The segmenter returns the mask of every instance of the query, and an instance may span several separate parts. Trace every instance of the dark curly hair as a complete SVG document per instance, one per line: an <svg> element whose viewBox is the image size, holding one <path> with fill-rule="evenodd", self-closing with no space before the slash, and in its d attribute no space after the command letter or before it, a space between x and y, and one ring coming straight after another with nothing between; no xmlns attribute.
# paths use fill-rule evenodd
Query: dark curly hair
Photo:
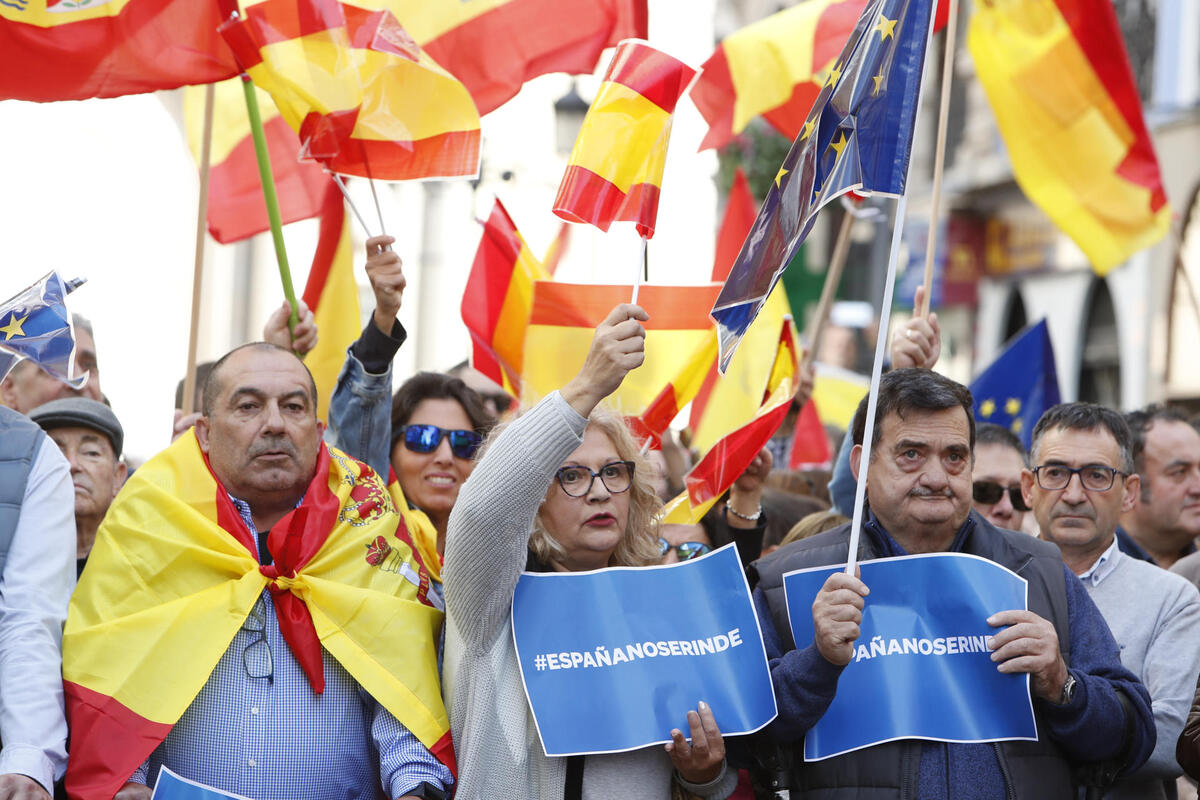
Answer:
<svg viewBox="0 0 1200 800"><path fill-rule="evenodd" d="M420 372L407 380L397 391L392 399L391 424L391 443L393 447L400 436L402 427L406 425L420 403L430 399L450 399L458 402L468 417L474 430L482 436L486 436L496 422L487 412L478 394L460 379L443 373L429 372Z"/></svg>

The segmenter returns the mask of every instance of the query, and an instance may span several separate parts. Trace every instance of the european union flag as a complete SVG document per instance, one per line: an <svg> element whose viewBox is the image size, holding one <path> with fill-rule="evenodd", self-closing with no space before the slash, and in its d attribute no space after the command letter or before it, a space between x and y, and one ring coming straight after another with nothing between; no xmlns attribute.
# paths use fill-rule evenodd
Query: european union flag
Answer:
<svg viewBox="0 0 1200 800"><path fill-rule="evenodd" d="M1046 410L1061 402L1053 351L1045 319L1019 333L1012 342L970 386L975 402L974 410L976 421L994 423L1008 428L1020 437L1026 449L1030 448L1032 432L1037 421Z"/></svg>
<svg viewBox="0 0 1200 800"><path fill-rule="evenodd" d="M739 342L812 227L819 209L849 190L895 197L904 193L917 102L934 0L870 0L832 68L801 132L784 161L711 313L718 327L721 371L725 370Z"/></svg>
<svg viewBox="0 0 1200 800"><path fill-rule="evenodd" d="M65 282L55 272L51 272L17 295L0 305L0 353L14 355L17 359L5 359L9 368L21 358L28 358L49 374L79 390L88 381L88 375L74 376L74 356L75 344L71 319L65 304L65 295L83 283L81 279Z"/></svg>

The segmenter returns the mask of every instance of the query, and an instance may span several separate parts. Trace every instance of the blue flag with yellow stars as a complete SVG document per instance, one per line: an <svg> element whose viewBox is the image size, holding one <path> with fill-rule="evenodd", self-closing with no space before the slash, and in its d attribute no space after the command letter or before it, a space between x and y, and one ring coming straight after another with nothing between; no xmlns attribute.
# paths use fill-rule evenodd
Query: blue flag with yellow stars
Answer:
<svg viewBox="0 0 1200 800"><path fill-rule="evenodd" d="M78 390L88 381L88 373L78 377L74 373L74 355L75 343L71 318L65 304L65 295L83 283L80 279L65 283L56 272L51 272L35 283L0 305L0 355L15 358L0 358L1 378L20 358L28 358L49 374Z"/></svg>
<svg viewBox="0 0 1200 800"><path fill-rule="evenodd" d="M739 342L812 227L819 209L848 191L895 197L904 193L925 53L934 0L869 0L843 50L826 75L824 85L800 133L780 169L711 312L718 329L720 368L723 374Z"/></svg>
<svg viewBox="0 0 1200 800"><path fill-rule="evenodd" d="M1044 412L1061 401L1052 345L1045 319L1019 333L1011 343L969 386L974 398L974 413L977 421L994 423L1009 429L1019 437L1028 451L1034 426Z"/></svg>

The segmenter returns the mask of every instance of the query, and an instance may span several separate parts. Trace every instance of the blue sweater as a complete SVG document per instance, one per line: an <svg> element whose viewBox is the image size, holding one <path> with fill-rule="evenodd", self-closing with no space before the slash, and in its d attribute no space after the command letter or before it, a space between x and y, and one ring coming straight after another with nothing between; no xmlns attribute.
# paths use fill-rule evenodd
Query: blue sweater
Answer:
<svg viewBox="0 0 1200 800"><path fill-rule="evenodd" d="M1117 686L1124 690L1136 712L1133 741L1124 774L1142 765L1153 751L1156 737L1149 695L1138 679L1121 665L1117 643L1079 579L1065 567L1070 638L1071 670L1078 684L1072 702L1062 707L1034 698L1035 708L1042 726L1075 765L1118 757L1121 743L1122 709L1116 694ZM754 595L780 713L767 732L778 741L793 742L801 738L826 711L835 694L842 668L829 663L813 645L784 653L762 590L756 587ZM1005 800L1005 783L992 744L923 743L919 771L918 798L925 800ZM888 536L886 541L876 542L885 555L901 555L905 552ZM961 543L961 534L952 549Z"/></svg>

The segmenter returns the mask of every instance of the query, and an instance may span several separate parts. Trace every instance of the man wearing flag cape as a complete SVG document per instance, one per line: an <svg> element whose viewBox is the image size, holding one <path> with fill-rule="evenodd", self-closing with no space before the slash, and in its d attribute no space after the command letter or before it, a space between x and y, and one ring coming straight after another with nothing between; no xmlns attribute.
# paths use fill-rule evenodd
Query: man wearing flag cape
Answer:
<svg viewBox="0 0 1200 800"><path fill-rule="evenodd" d="M801 648L793 641L782 577L793 570L847 563L850 523L787 546L750 566L780 714L767 733L795 758L797 782L805 797L920 798L927 800L1073 797L1081 773L1088 782L1105 783L1142 765L1154 747L1155 735L1149 695L1136 677L1121 665L1118 646L1080 581L1063 566L1057 547L1020 533L998 529L971 509L971 480L975 435L971 394L965 387L926 369L905 368L890 372L881 379L872 441L864 442L868 400L860 403L853 422L851 466L857 477L863 458L872 460L866 479L867 507L857 561L921 553L960 552L984 558L1009 568L1028 582L1028 609L1002 610L989 617L991 658L1001 673L1028 674L1039 739L980 743L891 740L803 764L804 737L831 705L844 669L854 658L865 606L873 601L867 584L841 570L828 578L811 607L816 640Z"/></svg>
<svg viewBox="0 0 1200 800"><path fill-rule="evenodd" d="M435 637L443 616L428 597L429 578L409 533L417 521L397 488L389 491L370 468L323 444L313 377L293 353L267 343L238 347L215 364L203 389L203 416L193 429L137 471L114 503L100 530L84 579L72 600L64 635L64 682L72 739L66 789L73 799L147 798L161 764L192 780L244 796L301 799L332 796L444 798L453 782L454 760L436 666Z"/></svg>

